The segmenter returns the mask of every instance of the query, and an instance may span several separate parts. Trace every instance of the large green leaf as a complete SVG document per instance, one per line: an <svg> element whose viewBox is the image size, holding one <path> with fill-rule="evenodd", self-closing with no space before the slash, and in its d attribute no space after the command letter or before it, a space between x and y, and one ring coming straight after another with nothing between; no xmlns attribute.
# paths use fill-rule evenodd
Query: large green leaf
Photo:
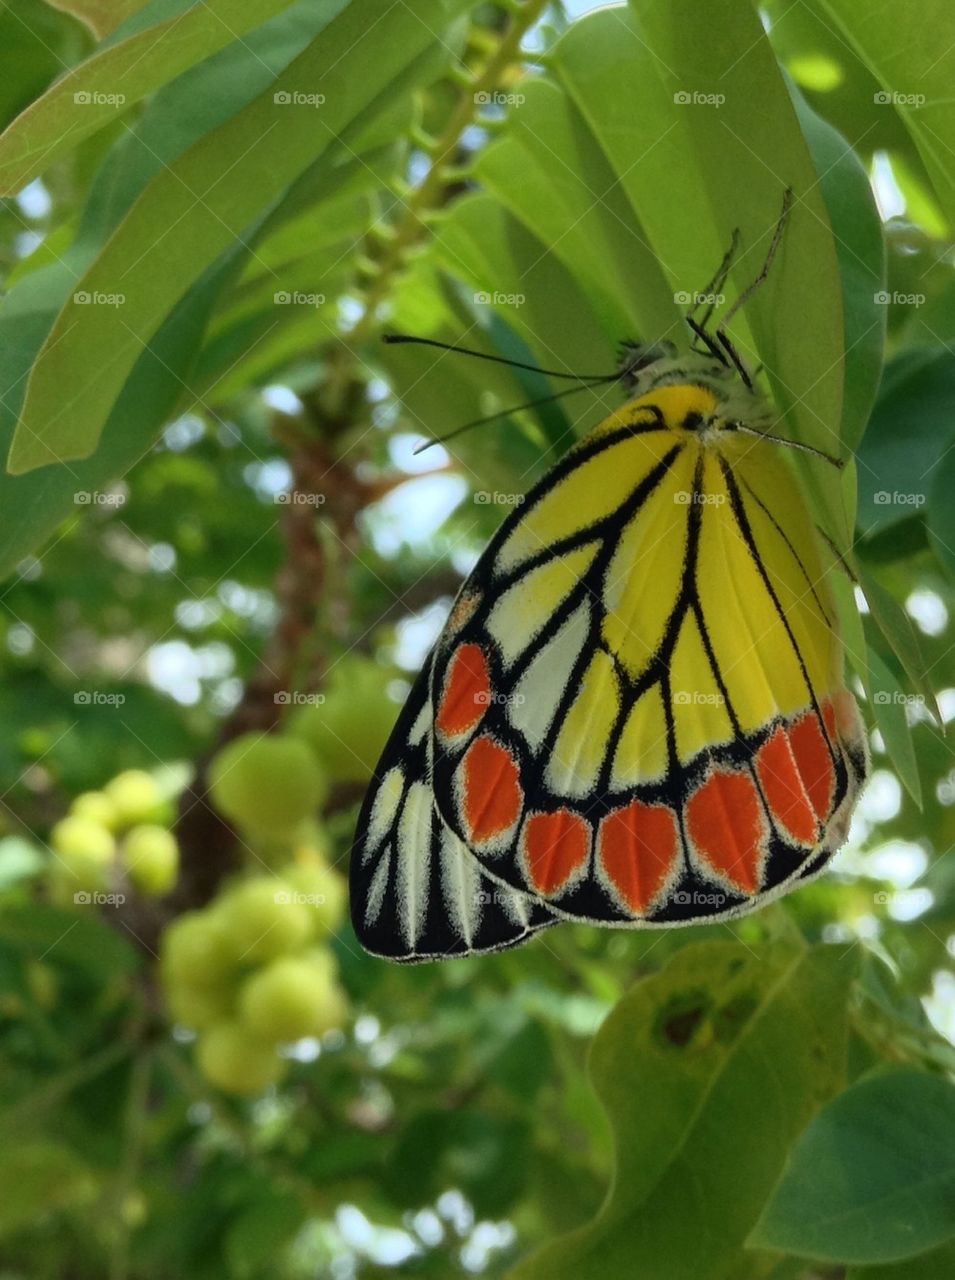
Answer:
<svg viewBox="0 0 955 1280"><path fill-rule="evenodd" d="M955 101L950 90L955 66L955 15L948 0L926 0L918 6L917 20L905 23L905 38L900 38L899 8L889 0L875 0L862 8L852 0L819 0L820 9L837 25L840 34L882 86L882 109L897 112L911 135L934 182L940 202L951 220L955 217L955 180L951 158L955 153Z"/></svg>
<svg viewBox="0 0 955 1280"><path fill-rule="evenodd" d="M67 300L35 362L8 464L15 475L43 465L86 457L95 447L120 390L158 328L190 286L222 253L243 240L253 222L328 148L349 146L349 130L367 108L385 110L404 89L402 82L419 55L433 52L433 31L447 26L455 0L432 0L414 12L401 5L381 16L372 0L356 0L337 15L331 2L321 8L329 20L322 34L244 110L198 142L154 179ZM90 299L120 299L118 305L91 305ZM375 78L363 74L369 58L375 58Z"/></svg>
<svg viewBox="0 0 955 1280"><path fill-rule="evenodd" d="M688 945L657 975L638 984L616 1007L597 1035L591 1057L591 1076L615 1132L616 1168L606 1202L594 1222L545 1246L511 1271L510 1280L577 1280L583 1276L619 1277L642 1274L674 1280L726 1277L743 1263L743 1242L759 1215L768 1189L779 1175L789 1146L818 1106L839 1084L845 1060L847 988L853 965L842 952L778 944L756 947L717 942Z"/></svg>
<svg viewBox="0 0 955 1280"><path fill-rule="evenodd" d="M868 1077L837 1098L816 1117L795 1148L788 1166L751 1239L756 1245L829 1262L880 1263L909 1258L940 1245L955 1234L955 1087L948 1081L908 1068Z"/></svg>
<svg viewBox="0 0 955 1280"><path fill-rule="evenodd" d="M290 6L293 0L208 0L183 12L181 0L161 7L173 12L164 20L156 5L149 6L154 22L127 38L107 45L58 80L11 123L0 139L0 193L10 195L47 169L58 157L180 73Z"/></svg>

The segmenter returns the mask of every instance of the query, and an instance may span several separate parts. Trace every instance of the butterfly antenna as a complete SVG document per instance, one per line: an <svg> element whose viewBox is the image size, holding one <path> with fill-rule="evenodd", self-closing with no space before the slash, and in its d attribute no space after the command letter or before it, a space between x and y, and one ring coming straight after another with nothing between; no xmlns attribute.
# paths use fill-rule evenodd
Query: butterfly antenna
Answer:
<svg viewBox="0 0 955 1280"><path fill-rule="evenodd" d="M409 344L425 345L451 352L455 352L520 369L531 371L548 377L566 379L592 384L614 381L619 377L619 370L606 374L576 374L546 369L537 366L454 344L448 343L433 339L401 334L384 334L383 341L388 345Z"/></svg>
<svg viewBox="0 0 955 1280"><path fill-rule="evenodd" d="M464 424L441 436L431 438L415 448L413 452L416 456L436 444L443 444L473 428L499 419L522 410L529 409L555 402L582 390L604 384L611 380L604 375L589 381L583 381L577 386L492 413Z"/></svg>

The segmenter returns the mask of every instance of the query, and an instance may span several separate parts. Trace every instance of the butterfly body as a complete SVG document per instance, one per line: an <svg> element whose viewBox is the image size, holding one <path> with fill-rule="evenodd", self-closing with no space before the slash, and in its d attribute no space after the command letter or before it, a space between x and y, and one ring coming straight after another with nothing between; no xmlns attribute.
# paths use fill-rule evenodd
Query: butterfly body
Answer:
<svg viewBox="0 0 955 1280"><path fill-rule="evenodd" d="M411 960L438 953L428 940L452 910L452 953L512 944L559 917L627 928L662 926L738 916L818 873L842 842L867 766L864 730L843 676L843 655L814 526L772 431L773 412L757 393L712 358L663 353L631 370L636 395L569 451L504 521L464 586L382 760L381 781L365 801L352 863L353 913L360 940L376 953ZM450 909L446 871L457 866L468 883Z"/></svg>

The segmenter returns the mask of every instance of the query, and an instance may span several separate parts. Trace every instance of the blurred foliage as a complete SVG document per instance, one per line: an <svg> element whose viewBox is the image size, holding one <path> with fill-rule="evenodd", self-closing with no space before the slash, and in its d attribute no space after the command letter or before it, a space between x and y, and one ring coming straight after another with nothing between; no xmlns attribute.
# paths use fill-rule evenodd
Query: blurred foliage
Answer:
<svg viewBox="0 0 955 1280"><path fill-rule="evenodd" d="M0 508L0 800L0 1270L5 1280L234 1280L463 1275L728 1280L942 1280L955 1268L951 1124L955 1062L955 769L941 721L953 715L955 296L953 253L955 15L940 0L918 5L646 0L584 14L530 0L474 8L457 0L383 6L372 0L151 0L149 4L14 0L2 10L0 257L8 288L0 310ZM680 338L681 295L704 287L737 225L744 249L730 281L734 294L754 275L787 185L797 204L774 275L733 324L734 339L765 376L791 436L848 459L844 480L810 462L793 469L821 525L866 592L835 571L850 666L872 730L874 777L832 874L735 925L634 934L563 925L514 953L399 969L364 956L342 918L341 879L357 807L381 744L458 584L513 499L619 399L606 386L532 410L507 411L552 389L542 374L378 341L392 328L567 372L608 371L621 339ZM416 459L414 441L496 413L500 419ZM268 830L250 793L268 778L273 805Z"/></svg>

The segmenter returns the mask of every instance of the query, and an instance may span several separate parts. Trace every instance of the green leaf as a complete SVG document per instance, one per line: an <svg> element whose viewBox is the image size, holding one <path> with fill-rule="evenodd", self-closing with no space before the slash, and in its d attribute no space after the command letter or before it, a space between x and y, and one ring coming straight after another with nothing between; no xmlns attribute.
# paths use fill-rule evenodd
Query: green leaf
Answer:
<svg viewBox="0 0 955 1280"><path fill-rule="evenodd" d="M955 575L955 503L951 500L955 489L955 453L950 446L934 468L930 483L927 522L933 544L940 560L948 569L951 575Z"/></svg>
<svg viewBox="0 0 955 1280"><path fill-rule="evenodd" d="M92 1172L77 1155L63 1145L42 1138L9 1145L0 1155L0 1235L7 1237L36 1221L38 1206L43 1206L44 1214L88 1204L96 1196L97 1184Z"/></svg>
<svg viewBox="0 0 955 1280"><path fill-rule="evenodd" d="M372 0L355 0L336 16L332 4L324 6L329 22L323 32L258 98L158 174L120 225L61 311L35 362L7 466L16 475L46 464L85 458L93 451L128 375L167 316L188 289L223 252L243 241L250 227L327 148L349 146L349 130L368 107L380 112L392 104L417 56L432 49L432 32L447 25L455 0L431 0L422 11L399 6L381 16ZM370 58L376 62L375 78L363 74ZM324 100L308 105L297 102L301 94ZM117 306L94 302L113 298Z"/></svg>
<svg viewBox="0 0 955 1280"><path fill-rule="evenodd" d="M850 1268L846 1274L846 1280L950 1280L955 1273L955 1243L949 1243L936 1250L922 1254L911 1260L879 1266L860 1268Z"/></svg>
<svg viewBox="0 0 955 1280"><path fill-rule="evenodd" d="M949 350L920 347L903 351L887 367L869 426L858 452L860 498L858 520L862 532L871 535L926 509L941 464L955 439L951 408L955 394L955 358Z"/></svg>
<svg viewBox="0 0 955 1280"><path fill-rule="evenodd" d="M153 23L124 40L107 45L58 80L15 119L0 138L0 193L11 195L47 169L63 153L76 147L83 139L130 109L134 104L188 68L288 7L294 0L207 0L182 12L182 3L174 3L172 16Z"/></svg>
<svg viewBox="0 0 955 1280"><path fill-rule="evenodd" d="M938 197L950 220L955 220L955 182L951 160L955 150L955 101L950 90L955 67L955 24L949 0L926 0L920 4L917 23L906 24L904 39L900 38L898 7L889 0L877 0L861 9L854 0L819 0L820 6L881 85L884 92L883 110L897 112L912 138L934 182Z"/></svg>
<svg viewBox="0 0 955 1280"><path fill-rule="evenodd" d="M889 1262L916 1256L955 1236L955 1087L949 1081L908 1068L873 1075L847 1090L820 1113L797 1143L784 1175L753 1234L752 1244L823 1261L861 1264Z"/></svg>
<svg viewBox="0 0 955 1280"><path fill-rule="evenodd" d="M846 997L853 964L833 949L715 942L688 945L660 973L639 983L616 1007L596 1035L590 1062L591 1076L615 1133L616 1168L607 1200L592 1223L549 1244L509 1272L509 1280L577 1280L582 1276L666 1276L667 1280L708 1280L743 1262L742 1243L760 1213L768 1188L779 1175L789 1146L819 1104L841 1082L846 1044Z"/></svg>
<svg viewBox="0 0 955 1280"><path fill-rule="evenodd" d="M906 695L891 671L876 652L869 647L868 652L869 684L876 722L885 742L886 749L901 780L917 805L922 807L922 791L912 735L905 708L912 701L912 695Z"/></svg>
<svg viewBox="0 0 955 1280"><path fill-rule="evenodd" d="M106 982L139 966L142 958L126 938L103 922L91 908L83 913L61 911L40 903L31 903L24 906L6 905L0 909L0 944L12 950L21 951L31 958L50 959L62 965L70 965L85 972L92 980Z"/></svg>
<svg viewBox="0 0 955 1280"><path fill-rule="evenodd" d="M907 613L864 561L859 561L858 566L859 580L873 619L915 690L920 694L927 708L941 724L942 718L934 692L928 677L927 668L916 631Z"/></svg>

